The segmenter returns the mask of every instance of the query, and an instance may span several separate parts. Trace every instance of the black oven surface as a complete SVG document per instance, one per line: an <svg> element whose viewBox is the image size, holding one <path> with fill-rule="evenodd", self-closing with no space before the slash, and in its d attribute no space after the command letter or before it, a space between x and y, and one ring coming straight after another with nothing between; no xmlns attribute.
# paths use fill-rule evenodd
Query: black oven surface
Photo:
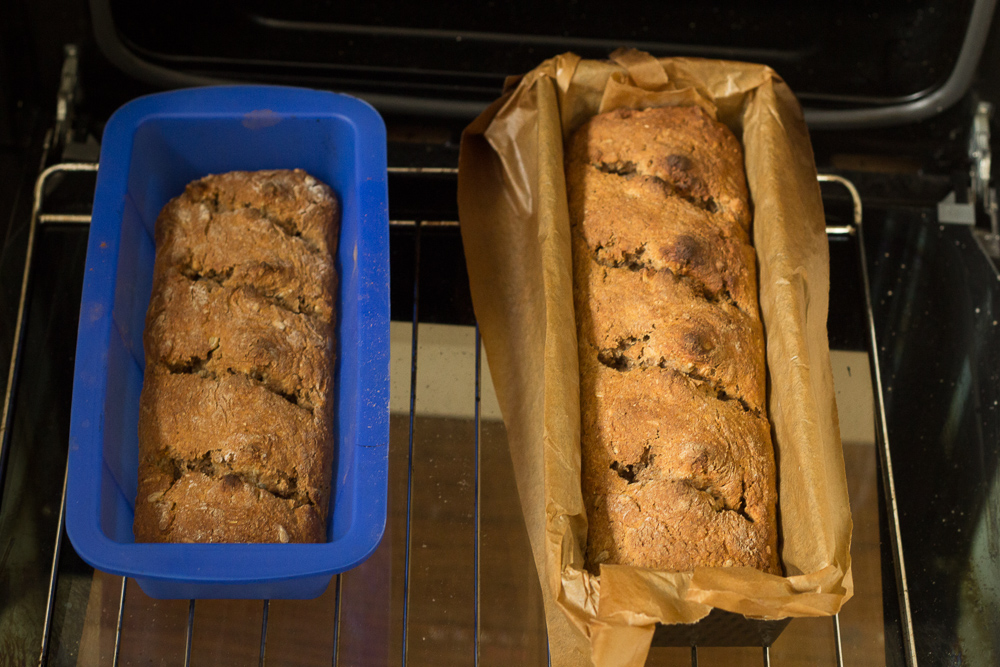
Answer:
<svg viewBox="0 0 1000 667"><path fill-rule="evenodd" d="M559 39L631 39L628 24L569 23L560 34L528 27L505 6L435 21L420 12L392 23L372 6L341 11L331 5L230 3L216 41L197 24L181 37L177 19L116 2L66 3L13 3L0 31L0 368L13 380L5 397L0 478L0 664L340 664L546 664L548 654L540 590L521 517L503 428L479 346L458 229L455 190L458 141L468 113L497 95L503 75L530 68ZM93 570L75 555L61 524L76 329L98 142L105 121L118 105L165 84L124 72L98 47L94 25L108 6L119 20L118 40L146 61L177 74L273 81L458 101L461 112L383 108L389 131L393 362L389 519L382 545L365 564L335 579L324 595L313 601L153 601L131 581ZM769 648L652 648L649 665L905 665L996 664L1000 648L993 618L1000 616L998 506L996 484L1000 438L1000 279L981 233L943 220L937 204L953 191L967 200L969 131L979 100L997 101L1000 81L1000 32L995 26L971 93L933 119L885 129L813 130L819 171L848 179L859 191L864 224L856 224L854 200L834 178L822 183L831 250L830 335L852 505L855 596L836 619L795 619ZM730 34L732 49L761 49L803 94L804 104L837 109L836 95L899 97L940 85L956 61L964 23L979 4L928 2L877 10L863 3L840 9L854 17L828 31L778 29L802 13L742 9L734 3L691 9L683 21L661 21L660 42L709 49ZM862 60L852 77L831 79L811 64L817 42L826 50L822 67ZM474 32L461 60L446 38L456 31ZM515 29L549 43L521 39L511 48L496 46ZM933 66L913 66L931 43L938 45ZM838 17L827 8L801 11L835 24ZM271 41L232 39L245 30L276 37ZM365 66L387 44L397 48L375 67ZM871 34L868 44L848 44L837 35ZM707 19L716 9L732 23L727 31ZM410 43L438 45L406 59ZM601 10L573 6L579 16L602 17ZM333 32L332 24L353 26L360 36ZM596 42L588 43L598 58L609 50Z"/></svg>
<svg viewBox="0 0 1000 667"><path fill-rule="evenodd" d="M627 11L612 3L573 0L547 3L487 2L441 11L433 5L377 1L353 6L340 3L233 1L210 6L189 0L151 7L115 0L93 2L94 11L114 18L115 34L106 40L150 65L201 77L303 77L327 86L358 91L491 101L507 75L532 69L539 61L570 50L586 57L601 58L619 45L634 46L659 56L678 55L767 62L780 71L805 104L885 104L920 95L943 84L955 64L974 3L945 1L826 4L787 2L654 3ZM234 29L219 31L219 24L230 24Z"/></svg>

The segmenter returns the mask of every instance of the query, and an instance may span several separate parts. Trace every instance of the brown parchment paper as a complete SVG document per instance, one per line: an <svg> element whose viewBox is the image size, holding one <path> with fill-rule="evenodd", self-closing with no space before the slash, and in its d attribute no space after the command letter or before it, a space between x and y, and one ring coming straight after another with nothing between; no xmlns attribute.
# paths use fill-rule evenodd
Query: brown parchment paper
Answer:
<svg viewBox="0 0 1000 667"><path fill-rule="evenodd" d="M521 503L542 587L553 665L641 665L645 660L656 623L695 623L714 607L764 619L835 614L853 592L850 555L851 521L827 339L829 260L821 199L810 142L799 105L787 85L768 66L686 58L658 59L634 50L618 50L606 61L583 60L572 54L554 57L524 76L508 80L504 94L465 130L461 146L458 191L460 221L474 305L508 435ZM563 162L563 141L592 115L618 108L697 104L728 126L744 145L746 173L754 209L753 238L759 266L760 300L767 348L769 408L777 459L780 544L784 578L747 568L698 568L693 572L677 573L603 564L597 577L583 570L587 522L581 491L579 386L569 225Z"/></svg>

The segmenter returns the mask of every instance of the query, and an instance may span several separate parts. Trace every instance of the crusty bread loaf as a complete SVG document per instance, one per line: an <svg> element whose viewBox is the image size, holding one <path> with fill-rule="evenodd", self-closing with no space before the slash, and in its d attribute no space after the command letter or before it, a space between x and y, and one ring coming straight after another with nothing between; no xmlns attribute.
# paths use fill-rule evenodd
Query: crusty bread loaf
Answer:
<svg viewBox="0 0 1000 667"><path fill-rule="evenodd" d="M619 110L596 116L578 130L567 144L566 169L571 226L580 369L582 484L588 518L587 565L596 572L602 563L630 565L687 572L698 566L744 565L780 574L777 546L775 464L766 414L764 341L758 306L754 251L748 239L751 219L741 147L730 131L697 107L668 107L640 111Z"/></svg>
<svg viewBox="0 0 1000 667"><path fill-rule="evenodd" d="M144 340L146 362L139 417L139 475L134 528L137 542L323 542L331 483L335 288L334 255L338 231L338 204L330 189L301 170L215 174L189 184L183 194L166 204L155 225L156 256Z"/></svg>

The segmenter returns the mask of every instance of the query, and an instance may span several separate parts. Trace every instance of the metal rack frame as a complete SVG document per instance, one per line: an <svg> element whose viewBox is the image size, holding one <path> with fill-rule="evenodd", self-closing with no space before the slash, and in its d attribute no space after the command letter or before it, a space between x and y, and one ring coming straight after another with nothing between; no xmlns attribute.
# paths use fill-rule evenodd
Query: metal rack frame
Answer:
<svg viewBox="0 0 1000 667"><path fill-rule="evenodd" d="M858 258L864 296L867 328L866 332L875 403L876 431L884 483L887 491L887 505L890 545L893 555L899 601L905 659L910 667L918 666L904 555L900 535L899 516L883 395L883 389L872 301L862 218L862 203L859 193L852 182L840 176L819 174L819 182L837 182L848 190L853 202L854 212L854 229L840 228L837 233L857 234ZM839 622L836 632L839 657ZM828 226L828 234L833 233Z"/></svg>
<svg viewBox="0 0 1000 667"><path fill-rule="evenodd" d="M837 175L819 175L819 181L841 184L849 191L853 206L853 225L827 226L828 236L856 236L865 299L869 349L876 406L876 423L883 473L887 487L891 547L895 563L907 664L917 666L905 568L899 537L899 523L889 450L873 316L863 235L861 199L853 183ZM95 172L98 163L61 163L43 169L36 181L11 361L0 426L0 447L7 449L13 393L20 359L26 300L28 293L36 234L39 225L58 224L88 225L90 215L51 214L42 212L45 187L49 178L61 172ZM403 584L402 665L408 664L408 623L410 610L413 501L414 426L417 383L421 229L426 226L458 226L457 221L394 220L389 225L414 228L414 282L410 371L409 420L407 471L406 539ZM480 475L481 390L482 370L481 346L478 327L475 332L474 485L474 644L474 663L479 665L480 621L480 520L481 498ZM49 585L44 627L38 662L39 666L47 664L62 545L65 533L66 486L65 473ZM333 665L339 664L342 587L344 573L336 577L333 641ZM128 579L122 576L112 665L118 666ZM190 665L196 600L190 600L188 607L184 665ZM258 664L265 665L269 601L264 599ZM835 657L838 667L844 666L839 619L836 614L832 619ZM762 665L770 666L770 648L762 647ZM691 666L698 666L698 646L691 646ZM389 169L401 173L421 173L424 169ZM430 169L434 173L453 173L457 170Z"/></svg>

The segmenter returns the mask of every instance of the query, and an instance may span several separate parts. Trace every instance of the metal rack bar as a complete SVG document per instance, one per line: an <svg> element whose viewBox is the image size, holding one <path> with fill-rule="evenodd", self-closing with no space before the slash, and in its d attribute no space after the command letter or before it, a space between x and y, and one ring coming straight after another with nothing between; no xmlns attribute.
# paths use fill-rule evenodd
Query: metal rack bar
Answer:
<svg viewBox="0 0 1000 667"><path fill-rule="evenodd" d="M20 359L21 346L25 321L25 310L33 257L36 234L43 202L44 186L51 175L64 171L97 171L98 163L59 163L44 169L39 175L35 182L24 264L9 367L2 414L0 414L0 461L6 460L6 453L9 445L11 412L14 391ZM52 611L47 608L46 617Z"/></svg>
<svg viewBox="0 0 1000 667"><path fill-rule="evenodd" d="M124 607L126 599L126 587L127 577L123 577L123 582L122 591L119 602L118 620L116 629L115 646L114 667L118 667L118 661L120 652L123 626Z"/></svg>
<svg viewBox="0 0 1000 667"><path fill-rule="evenodd" d="M404 572L402 645L402 667L407 665L409 602L410 587L412 538L413 461L414 439L415 407L417 380L418 326L419 318L420 249L421 225L417 220L415 230L414 271L414 284L410 390L407 474L407 513Z"/></svg>
<svg viewBox="0 0 1000 667"><path fill-rule="evenodd" d="M45 184L52 175L61 172L91 172L97 170L97 163L59 163L44 169L35 181L21 285L2 413L0 417L0 461L5 461L10 438L13 400L20 360L25 324L25 312L38 225L42 222L41 208L43 204ZM58 567L64 535L66 496L66 472L63 481L53 556L38 662L39 666L47 664L49 646L58 581Z"/></svg>
<svg viewBox="0 0 1000 667"><path fill-rule="evenodd" d="M118 667L121 647L121 634L124 612L124 605L126 594L128 578L123 576L116 627L116 632L113 659L113 667Z"/></svg>
<svg viewBox="0 0 1000 667"><path fill-rule="evenodd" d="M261 636L259 655L259 667L264 667L265 663L266 641L269 606L269 600L264 600L263 602Z"/></svg>
<svg viewBox="0 0 1000 667"><path fill-rule="evenodd" d="M834 640L836 656L836 660L838 667L844 667L840 625L839 618L839 613L833 616L832 619L834 635Z"/></svg>
<svg viewBox="0 0 1000 667"><path fill-rule="evenodd" d="M339 663L340 641L340 627L342 604L342 583L344 574L338 574L336 577L335 602L334 623L333 658L333 665L336 667Z"/></svg>
<svg viewBox="0 0 1000 667"><path fill-rule="evenodd" d="M475 428L474 451L474 588L474 661L475 667L479 667L479 648L481 615L480 610L480 556L481 494L480 474L481 454L480 448L481 438L481 347L480 333L478 323L475 328L475 392L474 415Z"/></svg>
<svg viewBox="0 0 1000 667"><path fill-rule="evenodd" d="M457 228L461 226L457 220L442 220L438 221L430 220L419 220L395 219L390 221L390 227L414 227L418 225L425 227Z"/></svg>
<svg viewBox="0 0 1000 667"><path fill-rule="evenodd" d="M459 170L455 167L388 167L387 171L391 174L457 174Z"/></svg>
<svg viewBox="0 0 1000 667"><path fill-rule="evenodd" d="M89 214L40 214L38 220L40 224L54 223L73 224L90 224L92 216Z"/></svg>
<svg viewBox="0 0 1000 667"><path fill-rule="evenodd" d="M864 295L867 326L867 334L876 406L876 430L881 446L879 450L883 466L883 475L888 492L890 542L896 562L896 572L899 597L905 657L910 667L917 667L918 663L916 652L905 560L899 535L899 514L885 414L877 339L871 295L862 219L862 205L859 193L852 182L838 175L819 174L818 181L839 183L849 191L854 207L854 227L857 238L859 265ZM843 654L838 614L833 617L837 666L843 667Z"/></svg>
<svg viewBox="0 0 1000 667"><path fill-rule="evenodd" d="M191 599L189 603L188 619L187 624L185 654L184 667L190 667L191 659L191 653L193 636L194 618L196 599Z"/></svg>
<svg viewBox="0 0 1000 667"><path fill-rule="evenodd" d="M50 636L51 632L58 577L58 567L62 544L65 533L63 527L65 522L66 500L66 487L68 472L68 465L64 473L64 477L58 521L59 528L57 534L53 554L46 609L43 626L41 649L38 665L45 665L47 661Z"/></svg>
<svg viewBox="0 0 1000 667"><path fill-rule="evenodd" d="M853 235L858 231L855 226L860 226L862 221L862 204L860 196L854 184L849 180L838 175L828 174L818 174L816 179L820 182L826 182L837 183L845 187L848 191L851 197L853 206L853 216L854 226L827 226L826 231L828 235Z"/></svg>
<svg viewBox="0 0 1000 667"><path fill-rule="evenodd" d="M837 175L821 174L817 178L822 182L837 182L849 191L854 205L854 225L856 230L859 265L864 295L870 364L872 373L876 413L876 435L881 445L879 449L883 467L883 476L888 492L887 506L890 542L896 564L896 571L905 659L910 667L918 667L905 561L900 538L899 514L884 406L880 364L878 354L878 346L863 230L861 198L854 184L849 180ZM843 665L838 616L834 617L838 665Z"/></svg>

